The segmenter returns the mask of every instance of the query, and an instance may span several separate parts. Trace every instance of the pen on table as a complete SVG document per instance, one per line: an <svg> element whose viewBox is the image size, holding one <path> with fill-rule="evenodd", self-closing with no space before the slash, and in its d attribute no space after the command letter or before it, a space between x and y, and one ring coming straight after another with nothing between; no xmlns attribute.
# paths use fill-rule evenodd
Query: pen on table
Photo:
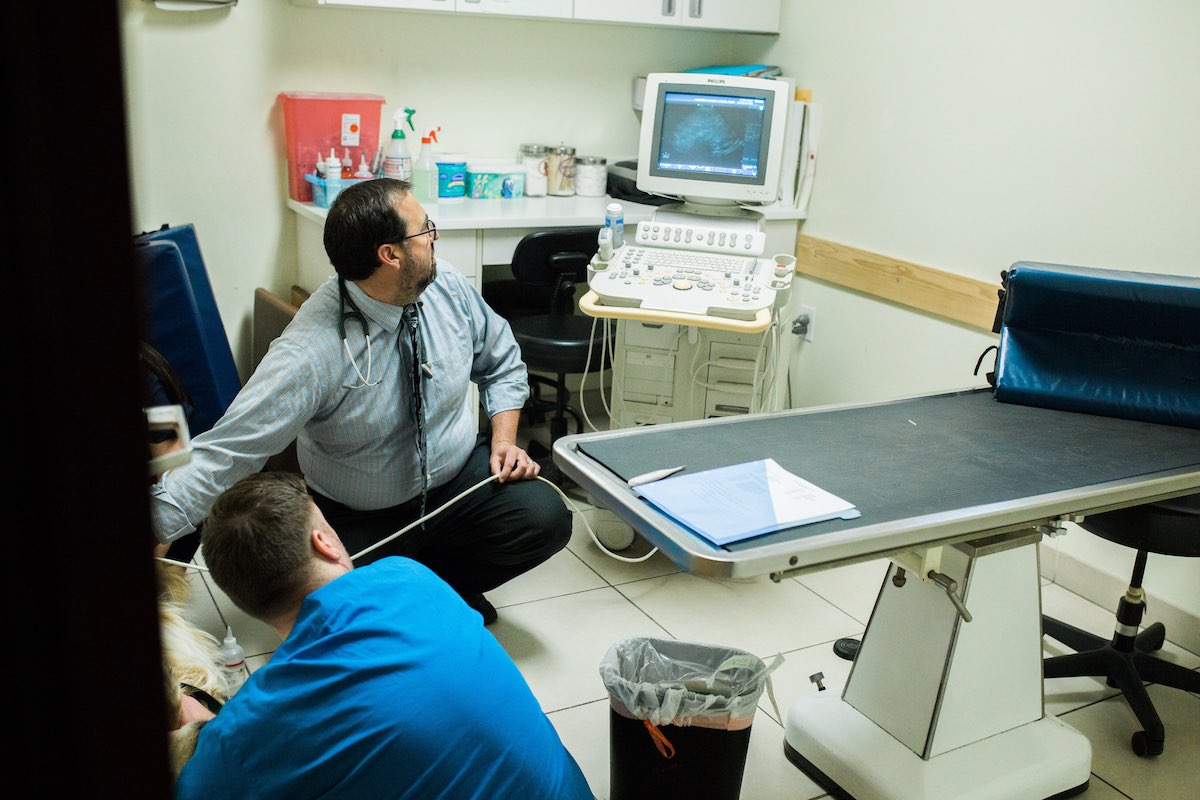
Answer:
<svg viewBox="0 0 1200 800"><path fill-rule="evenodd" d="M686 465L682 465L674 467L658 470L646 473L631 478L626 482L630 488L661 480L674 474L686 469Z"/></svg>

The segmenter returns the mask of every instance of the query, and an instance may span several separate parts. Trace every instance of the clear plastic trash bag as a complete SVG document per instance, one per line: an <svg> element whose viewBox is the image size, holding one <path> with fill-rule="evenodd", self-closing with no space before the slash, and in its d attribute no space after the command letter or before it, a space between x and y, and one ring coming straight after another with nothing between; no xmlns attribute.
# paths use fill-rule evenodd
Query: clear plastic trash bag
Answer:
<svg viewBox="0 0 1200 800"><path fill-rule="evenodd" d="M738 729L750 726L759 699L765 688L778 716L769 674L784 661L780 654L769 665L746 651L723 646L645 637L620 640L612 645L600 663L599 672L616 710L626 716L647 721L654 725L699 726L711 728Z"/></svg>

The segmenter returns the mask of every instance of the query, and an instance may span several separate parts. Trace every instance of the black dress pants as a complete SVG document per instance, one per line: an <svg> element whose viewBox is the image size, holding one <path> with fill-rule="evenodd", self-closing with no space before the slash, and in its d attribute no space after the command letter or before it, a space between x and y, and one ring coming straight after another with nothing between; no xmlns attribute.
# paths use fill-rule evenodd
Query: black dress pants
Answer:
<svg viewBox="0 0 1200 800"><path fill-rule="evenodd" d="M572 516L552 488L537 480L520 480L503 483L493 482L481 487L428 521L355 561L357 567L394 554L411 558L428 566L462 596L467 598L494 588L540 564L565 547L571 533ZM313 499L352 556L409 524L419 516L420 497L394 507L372 511L355 511L336 501L312 492ZM461 471L450 482L429 492L426 506L427 514L490 475L488 439L482 435Z"/></svg>

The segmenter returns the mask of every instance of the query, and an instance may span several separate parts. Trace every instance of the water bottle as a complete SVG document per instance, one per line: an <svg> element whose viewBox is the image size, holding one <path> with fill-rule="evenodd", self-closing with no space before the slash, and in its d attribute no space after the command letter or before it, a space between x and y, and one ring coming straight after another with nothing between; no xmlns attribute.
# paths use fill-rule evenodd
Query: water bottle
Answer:
<svg viewBox="0 0 1200 800"><path fill-rule="evenodd" d="M220 648L220 654L228 689L228 694L231 698L243 684L247 676L244 651L237 641L232 632L231 626L227 626L227 634Z"/></svg>
<svg viewBox="0 0 1200 800"><path fill-rule="evenodd" d="M620 249L624 244L623 235L624 224L623 207L618 203L614 202L607 205L605 215L604 227L611 229L612 232L611 237L613 251Z"/></svg>

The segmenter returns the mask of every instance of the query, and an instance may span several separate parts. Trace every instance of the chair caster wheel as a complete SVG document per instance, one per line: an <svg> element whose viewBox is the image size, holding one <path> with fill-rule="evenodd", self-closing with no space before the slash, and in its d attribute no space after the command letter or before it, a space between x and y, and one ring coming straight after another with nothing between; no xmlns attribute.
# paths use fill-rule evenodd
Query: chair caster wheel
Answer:
<svg viewBox="0 0 1200 800"><path fill-rule="evenodd" d="M1137 650L1148 653L1160 650L1165 642L1165 628L1162 623L1154 623L1143 630L1135 639L1135 646Z"/></svg>
<svg viewBox="0 0 1200 800"><path fill-rule="evenodd" d="M1138 757L1150 757L1160 755L1164 752L1164 741L1150 739L1147 735L1145 731L1137 731L1132 735L1131 740L1132 748Z"/></svg>

